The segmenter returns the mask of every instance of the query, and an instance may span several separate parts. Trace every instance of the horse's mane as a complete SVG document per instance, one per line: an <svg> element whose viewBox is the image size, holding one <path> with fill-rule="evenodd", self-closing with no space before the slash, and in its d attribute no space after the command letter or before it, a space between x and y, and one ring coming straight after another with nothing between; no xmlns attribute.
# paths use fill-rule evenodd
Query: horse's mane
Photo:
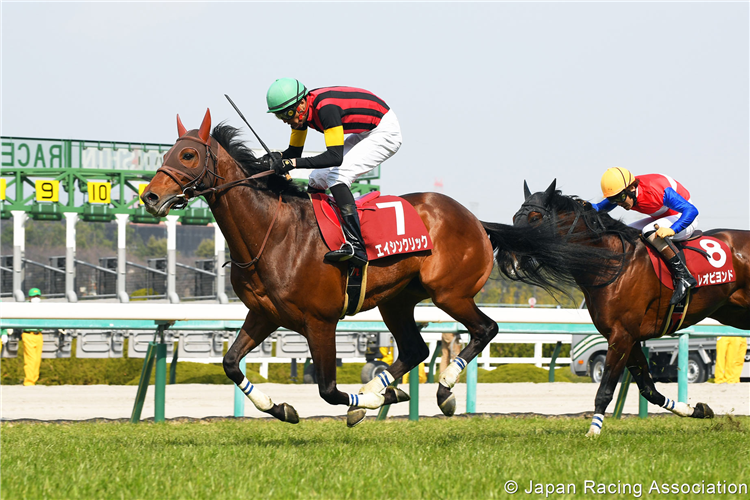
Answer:
<svg viewBox="0 0 750 500"><path fill-rule="evenodd" d="M569 286L602 287L618 278L641 233L606 214L597 212L591 204L575 196L564 196L557 190L546 203L546 207L558 214L579 215L578 230L582 229L585 223L586 230L562 237L572 221L568 220L562 232L560 216L548 218L545 223L535 227L514 227L501 224L483 223L495 249L498 268L509 279L541 287L553 295L557 292L570 296ZM624 243L614 251L605 245L595 245L607 235L612 235ZM632 244L626 247L625 242Z"/></svg>
<svg viewBox="0 0 750 500"><path fill-rule="evenodd" d="M559 190L554 192L549 202L549 208L561 212L571 212L582 217L586 225L591 231L585 238L601 237L606 234L610 234L620 236L626 241L634 245L640 236L640 231L628 226L621 221L613 218L608 214L603 212L599 212L594 209L592 204L582 199L575 195L563 195Z"/></svg>
<svg viewBox="0 0 750 500"><path fill-rule="evenodd" d="M226 124L224 121L214 127L211 135L228 153L238 164L248 177L266 170L255 156L251 149L246 146L239 138L241 133L238 129ZM259 189L267 189L275 193L287 194L307 199L307 195L302 187L293 181L278 175L272 175L255 180Z"/></svg>

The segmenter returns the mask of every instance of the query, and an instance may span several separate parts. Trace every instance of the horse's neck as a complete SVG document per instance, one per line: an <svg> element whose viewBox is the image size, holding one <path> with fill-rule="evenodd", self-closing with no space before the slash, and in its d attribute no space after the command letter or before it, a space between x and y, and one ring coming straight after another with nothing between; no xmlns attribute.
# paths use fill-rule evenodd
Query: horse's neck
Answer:
<svg viewBox="0 0 750 500"><path fill-rule="evenodd" d="M234 261L250 262L256 256L273 219L278 203L278 196L271 192L247 187L243 185L230 188L214 196L210 205L213 215L223 234ZM229 155L222 148L219 158L218 174L225 178L219 181L220 185L248 177Z"/></svg>

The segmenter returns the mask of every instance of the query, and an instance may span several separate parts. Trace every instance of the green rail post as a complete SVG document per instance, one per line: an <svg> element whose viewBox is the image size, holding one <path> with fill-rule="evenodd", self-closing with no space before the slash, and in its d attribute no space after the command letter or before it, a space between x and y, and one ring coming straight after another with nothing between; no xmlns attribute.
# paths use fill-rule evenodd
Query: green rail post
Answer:
<svg viewBox="0 0 750 500"><path fill-rule="evenodd" d="M379 410L376 419L377 421L385 420L387 417L390 406L391 405L383 405ZM400 379L396 379L390 386L395 388L398 387L398 380Z"/></svg>
<svg viewBox="0 0 750 500"><path fill-rule="evenodd" d="M239 387L235 383L234 396L234 417L244 417L246 395L241 391ZM240 371L246 376L246 357L244 357L240 360L239 365Z"/></svg>
<svg viewBox="0 0 750 500"><path fill-rule="evenodd" d="M435 383L435 367L436 359L441 351L442 347L442 341L437 341L436 347L429 364L428 369L428 378L427 383Z"/></svg>
<svg viewBox="0 0 750 500"><path fill-rule="evenodd" d="M409 372L409 394L410 398L409 405L409 420L414 421L419 421L419 372L420 366L418 365Z"/></svg>
<svg viewBox="0 0 750 500"><path fill-rule="evenodd" d="M621 385L618 397L613 414L614 419L620 419L622 414L623 409L631 381L631 375L630 371L626 368L621 378Z"/></svg>
<svg viewBox="0 0 750 500"><path fill-rule="evenodd" d="M549 375L548 382L555 382L555 365L557 357L558 357L562 347L562 342L558 341L553 352L550 362L549 369Z"/></svg>
<svg viewBox="0 0 750 500"><path fill-rule="evenodd" d="M155 405L154 422L163 422L165 419L165 399L166 377L166 364L167 346L164 342L162 336L162 341L156 345L155 389Z"/></svg>
<svg viewBox="0 0 750 500"><path fill-rule="evenodd" d="M648 417L648 401L641 395L639 390L639 418L643 419ZM646 358L647 366L650 366L649 357L649 348L644 345L642 349Z"/></svg>
<svg viewBox="0 0 750 500"><path fill-rule="evenodd" d="M173 347L174 351L173 358L170 365L169 376L169 384L172 385L176 383L176 373L178 357L178 352L177 343L175 343Z"/></svg>
<svg viewBox="0 0 750 500"><path fill-rule="evenodd" d="M155 351L156 342L150 342L148 348L146 356L144 360L135 402L130 420L131 423L139 423L147 391L152 368L154 363Z"/></svg>
<svg viewBox="0 0 750 500"><path fill-rule="evenodd" d="M466 369L467 375L466 381L467 389L466 413L476 413L476 396L478 372L478 361L476 356L468 365Z"/></svg>
<svg viewBox="0 0 750 500"><path fill-rule="evenodd" d="M680 402L687 403L688 395L688 384L687 379L689 351L689 333L684 333L679 336L678 349L678 401Z"/></svg>

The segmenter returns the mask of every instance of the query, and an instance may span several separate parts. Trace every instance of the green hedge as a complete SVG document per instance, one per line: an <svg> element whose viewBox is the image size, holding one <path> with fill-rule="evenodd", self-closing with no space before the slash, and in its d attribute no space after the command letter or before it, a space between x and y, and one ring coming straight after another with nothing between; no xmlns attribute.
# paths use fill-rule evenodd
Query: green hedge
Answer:
<svg viewBox="0 0 750 500"><path fill-rule="evenodd" d="M83 359L73 358L43 359L41 363L39 385L138 385L144 360L124 357L111 359ZM528 382L543 383L548 381L548 371L528 364L512 364L500 366L493 370L478 369L478 383L499 383ZM209 364L179 361L176 372L176 384L231 384L220 363ZM260 365L256 363L247 363L247 378L254 383L272 382L277 383L302 384L304 365L300 362L297 366L298 375L296 380L291 379L291 365L287 363L274 363L269 365L268 380L259 374ZM0 362L0 380L3 385L12 385L21 384L23 379L23 354L15 358L3 358ZM346 363L337 368L337 384L361 384L360 374L363 363ZM591 379L574 376L566 366L555 369L555 380L559 382L587 382ZM464 371L459 382L465 382L466 376ZM19 353L23 352L22 343L19 343ZM76 339L74 339L72 348L74 353ZM168 375L171 363L167 362ZM151 384L155 375L152 369Z"/></svg>

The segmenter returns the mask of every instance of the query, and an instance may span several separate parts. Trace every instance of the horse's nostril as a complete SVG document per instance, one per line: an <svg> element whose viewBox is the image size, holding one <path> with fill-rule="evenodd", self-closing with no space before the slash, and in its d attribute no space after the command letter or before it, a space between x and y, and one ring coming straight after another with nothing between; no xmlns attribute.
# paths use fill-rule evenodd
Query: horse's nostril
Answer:
<svg viewBox="0 0 750 500"><path fill-rule="evenodd" d="M142 199L146 204L151 205L155 204L159 200L159 196L156 193L149 191L144 193L143 192Z"/></svg>

